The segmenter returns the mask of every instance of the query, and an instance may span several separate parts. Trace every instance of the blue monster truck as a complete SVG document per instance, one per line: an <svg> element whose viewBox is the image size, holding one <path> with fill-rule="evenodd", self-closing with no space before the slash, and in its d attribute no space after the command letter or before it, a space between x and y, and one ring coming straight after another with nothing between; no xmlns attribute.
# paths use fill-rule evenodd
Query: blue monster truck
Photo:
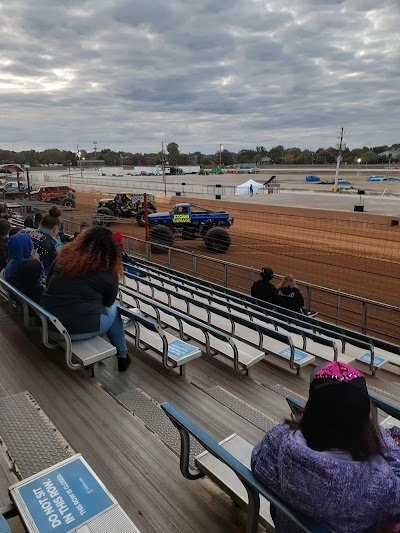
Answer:
<svg viewBox="0 0 400 533"><path fill-rule="evenodd" d="M208 210L185 203L177 204L171 212L167 212L152 214L148 215L150 241L152 244L152 251L156 253L164 253L168 250L163 247L172 247L174 242L175 237L185 240L194 240L198 238L203 238L208 252L216 254L221 254L226 252L230 246L231 242L231 237L227 230L233 223L233 219L227 213Z"/></svg>

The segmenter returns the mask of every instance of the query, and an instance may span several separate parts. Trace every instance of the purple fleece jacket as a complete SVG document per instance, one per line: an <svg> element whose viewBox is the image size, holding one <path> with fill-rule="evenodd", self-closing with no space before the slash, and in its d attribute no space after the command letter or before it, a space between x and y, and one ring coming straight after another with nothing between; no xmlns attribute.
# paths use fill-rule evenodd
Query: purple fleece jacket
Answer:
<svg viewBox="0 0 400 533"><path fill-rule="evenodd" d="M263 439L253 450L251 464L251 468L258 479L294 509L317 521L321 526L336 533L357 533L372 528L377 528L392 518L400 514L400 449L385 430L381 431L384 450L384 455L362 462L346 460L312 450L295 438L294 433L286 424L281 424L268 431ZM277 532L287 532L293 530L283 516L277 513L275 525Z"/></svg>

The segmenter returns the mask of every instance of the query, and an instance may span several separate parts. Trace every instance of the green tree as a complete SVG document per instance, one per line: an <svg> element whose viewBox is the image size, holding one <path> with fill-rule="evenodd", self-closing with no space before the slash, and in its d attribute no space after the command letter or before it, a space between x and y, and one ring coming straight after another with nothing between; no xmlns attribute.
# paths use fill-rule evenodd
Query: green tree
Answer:
<svg viewBox="0 0 400 533"><path fill-rule="evenodd" d="M179 161L179 155L180 153L178 144L174 142L170 142L167 146L167 151L169 155L170 164L173 165L177 166Z"/></svg>

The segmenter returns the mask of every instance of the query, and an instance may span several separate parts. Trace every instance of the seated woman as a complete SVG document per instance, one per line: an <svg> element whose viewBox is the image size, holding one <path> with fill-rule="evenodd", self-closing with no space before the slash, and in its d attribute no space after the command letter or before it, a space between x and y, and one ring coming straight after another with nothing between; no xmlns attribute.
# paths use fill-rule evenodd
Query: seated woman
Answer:
<svg viewBox="0 0 400 533"><path fill-rule="evenodd" d="M291 275L285 275L278 287L278 299L277 304L283 307L291 310L297 312L301 313L304 306L304 299L301 292L297 287L294 277Z"/></svg>
<svg viewBox="0 0 400 533"><path fill-rule="evenodd" d="M377 426L372 417L370 401L365 379L359 371L343 363L333 362L316 370L310 386L309 398L300 422L288 421L271 429L254 449L252 455L251 468L260 481L295 510L318 522L321 526L335 533L370 531L397 531L396 525L389 526L400 513L400 449L386 431ZM273 515L277 532L291 531L289 522L276 509Z"/></svg>
<svg viewBox="0 0 400 533"><path fill-rule="evenodd" d="M29 234L23 232L19 232L8 239L8 250L9 260L4 272L4 276L7 281L24 294L36 302L40 300L43 290L42 282L44 278L44 268L33 246L32 240Z"/></svg>
<svg viewBox="0 0 400 533"><path fill-rule="evenodd" d="M118 291L118 279L123 277L120 251L112 234L107 228L95 226L81 233L71 242L62 247L47 276L47 287L41 299L40 304L59 319L66 328L72 340L82 340L94 337L100 334L107 333L109 340L117 348L118 367L119 371L126 371L131 361L127 348L122 320L115 305L115 301Z"/></svg>

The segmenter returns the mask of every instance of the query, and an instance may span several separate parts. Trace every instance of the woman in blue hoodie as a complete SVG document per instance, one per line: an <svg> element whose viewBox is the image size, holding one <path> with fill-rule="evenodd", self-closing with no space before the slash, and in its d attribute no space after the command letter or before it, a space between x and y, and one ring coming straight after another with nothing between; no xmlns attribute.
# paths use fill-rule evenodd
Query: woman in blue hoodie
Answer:
<svg viewBox="0 0 400 533"><path fill-rule="evenodd" d="M310 386L310 395L300 422L290 421L272 428L253 450L251 466L254 473L262 483L294 509L317 521L325 529L336 533L387 532L398 531L397 526L400 515L400 449L386 430L377 426L372 417L369 397L365 379L358 370L339 362L333 362L316 371ZM277 532L289 533L294 529L277 510L273 516Z"/></svg>
<svg viewBox="0 0 400 533"><path fill-rule="evenodd" d="M43 287L41 283L44 278L44 270L43 265L33 247L33 243L31 237L28 233L21 232L10 237L8 241L8 250L9 260L5 269L4 276L7 281L27 296L38 303L43 291Z"/></svg>

